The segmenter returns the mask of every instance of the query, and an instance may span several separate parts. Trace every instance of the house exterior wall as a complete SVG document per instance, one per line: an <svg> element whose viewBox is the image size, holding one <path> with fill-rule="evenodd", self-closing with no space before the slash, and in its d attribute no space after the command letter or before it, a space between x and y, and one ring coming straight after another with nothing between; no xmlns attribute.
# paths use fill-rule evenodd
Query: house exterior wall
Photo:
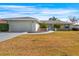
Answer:
<svg viewBox="0 0 79 59"><path fill-rule="evenodd" d="M60 26L60 30L72 30L72 25L68 25L69 28L64 27L68 24L64 24Z"/></svg>
<svg viewBox="0 0 79 59"><path fill-rule="evenodd" d="M70 24L71 25L65 24L59 24L60 26L61 27L56 29L59 30L61 31L62 30L72 30L72 25ZM48 24L49 26L48 25L48 30L55 30L54 25L55 24L51 25L53 24ZM68 28L64 27L67 25L68 25Z"/></svg>
<svg viewBox="0 0 79 59"><path fill-rule="evenodd" d="M33 32L37 32L38 31L40 26L39 23L35 22L33 22L32 25Z"/></svg>
<svg viewBox="0 0 79 59"><path fill-rule="evenodd" d="M39 27L35 25L38 24L33 21L21 20L10 20L8 21L9 27L9 31L12 32L36 32L38 28Z"/></svg>
<svg viewBox="0 0 79 59"><path fill-rule="evenodd" d="M79 25L73 25L73 28L79 28Z"/></svg>
<svg viewBox="0 0 79 59"><path fill-rule="evenodd" d="M35 28L36 26L35 31L38 31L40 26L38 23L35 23Z"/></svg>

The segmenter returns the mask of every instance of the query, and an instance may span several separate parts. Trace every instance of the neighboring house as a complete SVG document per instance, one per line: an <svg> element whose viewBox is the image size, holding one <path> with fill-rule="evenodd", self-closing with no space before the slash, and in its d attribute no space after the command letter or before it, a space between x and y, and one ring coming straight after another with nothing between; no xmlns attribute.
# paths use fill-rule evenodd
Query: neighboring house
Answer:
<svg viewBox="0 0 79 59"><path fill-rule="evenodd" d="M0 24L7 23L7 22L2 19L0 19Z"/></svg>
<svg viewBox="0 0 79 59"><path fill-rule="evenodd" d="M39 28L39 26L38 19L30 17L18 17L14 18L7 18L3 19L6 20L9 25L9 31L12 32L37 32Z"/></svg>
<svg viewBox="0 0 79 59"><path fill-rule="evenodd" d="M71 29L75 30L79 30L79 21L78 23L74 23L73 26L73 28Z"/></svg>

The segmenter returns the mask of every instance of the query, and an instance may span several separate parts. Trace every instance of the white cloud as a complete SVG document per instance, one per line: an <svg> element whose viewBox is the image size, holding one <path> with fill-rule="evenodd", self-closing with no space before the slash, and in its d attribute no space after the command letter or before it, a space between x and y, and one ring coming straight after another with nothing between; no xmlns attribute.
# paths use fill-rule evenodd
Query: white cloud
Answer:
<svg viewBox="0 0 79 59"><path fill-rule="evenodd" d="M74 15L78 16L79 14L75 14L79 11L75 9L64 9L58 8L60 9L50 8L39 8L32 6L23 6L9 5L11 6L7 5L0 5L0 8L6 10L4 12L0 11L0 16L1 18L12 17L16 17L29 16L38 18L42 20L49 20L47 19L53 16L55 16L61 19L62 18L63 19L64 17L64 20L67 16L72 15ZM7 10L8 10L8 11L7 12Z"/></svg>
<svg viewBox="0 0 79 59"><path fill-rule="evenodd" d="M1 8L18 8L16 9L23 8L33 8L35 6L22 6L10 5L0 5Z"/></svg>
<svg viewBox="0 0 79 59"><path fill-rule="evenodd" d="M47 14L67 14L75 12L78 12L78 10L72 10L68 9L70 10L66 9L47 9L45 10L46 9L42 10L42 12L40 13Z"/></svg>

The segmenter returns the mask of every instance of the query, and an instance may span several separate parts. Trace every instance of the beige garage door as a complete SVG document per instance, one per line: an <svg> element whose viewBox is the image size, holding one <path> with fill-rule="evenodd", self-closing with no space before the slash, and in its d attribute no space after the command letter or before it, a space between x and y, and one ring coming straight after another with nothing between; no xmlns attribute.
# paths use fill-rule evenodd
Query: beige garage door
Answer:
<svg viewBox="0 0 79 59"><path fill-rule="evenodd" d="M31 22L21 21L11 21L13 22L9 22L9 31L20 32L31 32L32 30L32 23Z"/></svg>

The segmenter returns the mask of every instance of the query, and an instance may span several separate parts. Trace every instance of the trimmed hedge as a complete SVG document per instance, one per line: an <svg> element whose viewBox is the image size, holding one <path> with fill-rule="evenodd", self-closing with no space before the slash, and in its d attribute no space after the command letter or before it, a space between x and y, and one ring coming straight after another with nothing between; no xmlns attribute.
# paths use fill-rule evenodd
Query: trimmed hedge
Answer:
<svg viewBox="0 0 79 59"><path fill-rule="evenodd" d="M8 31L9 29L9 25L7 24L0 24L0 31L3 32L4 31Z"/></svg>

